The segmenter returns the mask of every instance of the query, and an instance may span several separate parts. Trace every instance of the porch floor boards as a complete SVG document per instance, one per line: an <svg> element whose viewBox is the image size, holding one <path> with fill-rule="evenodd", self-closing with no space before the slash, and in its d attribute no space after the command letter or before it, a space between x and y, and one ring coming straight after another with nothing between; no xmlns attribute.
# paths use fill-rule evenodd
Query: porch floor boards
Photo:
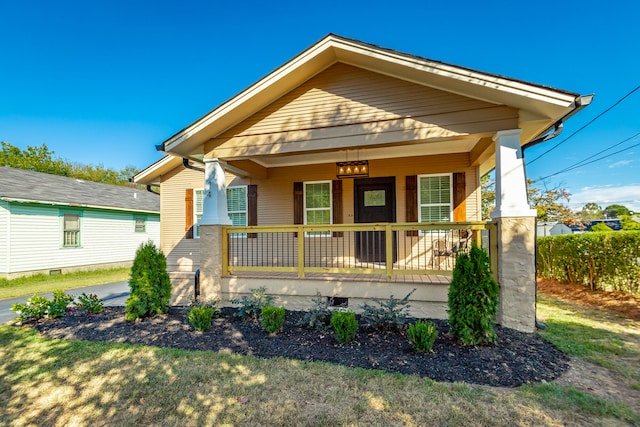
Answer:
<svg viewBox="0 0 640 427"><path fill-rule="evenodd" d="M386 282L391 283L410 283L439 284L448 285L451 280L450 276L430 274L412 275L395 275L389 280L385 274L345 274L323 273L305 273L304 279L313 280L347 282L352 281ZM236 272L231 272L228 277L254 278L275 279L283 278L292 279L298 278L297 273L293 272L246 272L238 271Z"/></svg>

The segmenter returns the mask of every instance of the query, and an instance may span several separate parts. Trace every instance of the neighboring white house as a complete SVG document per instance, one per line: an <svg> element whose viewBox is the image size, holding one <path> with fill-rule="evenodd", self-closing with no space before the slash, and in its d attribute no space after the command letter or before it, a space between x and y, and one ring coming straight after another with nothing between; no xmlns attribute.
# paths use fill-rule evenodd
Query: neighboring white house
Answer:
<svg viewBox="0 0 640 427"><path fill-rule="evenodd" d="M565 234L571 234L573 233L572 229L568 226L560 222L537 222L537 237L541 237L558 235Z"/></svg>
<svg viewBox="0 0 640 427"><path fill-rule="evenodd" d="M0 167L0 278L11 278L42 273L51 274L131 265L139 245L150 240L159 246L160 234L160 201L158 195L147 191L128 187L109 185L8 167Z"/></svg>

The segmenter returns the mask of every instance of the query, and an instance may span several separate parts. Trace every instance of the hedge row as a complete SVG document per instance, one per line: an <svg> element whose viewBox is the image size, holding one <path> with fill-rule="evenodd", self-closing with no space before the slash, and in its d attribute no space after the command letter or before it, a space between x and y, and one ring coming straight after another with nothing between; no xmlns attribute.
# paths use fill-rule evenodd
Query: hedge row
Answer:
<svg viewBox="0 0 640 427"><path fill-rule="evenodd" d="M542 237L537 240L537 274L541 277L584 284L594 290L616 290L636 293L640 293L640 231L618 231L614 232L590 233Z"/></svg>

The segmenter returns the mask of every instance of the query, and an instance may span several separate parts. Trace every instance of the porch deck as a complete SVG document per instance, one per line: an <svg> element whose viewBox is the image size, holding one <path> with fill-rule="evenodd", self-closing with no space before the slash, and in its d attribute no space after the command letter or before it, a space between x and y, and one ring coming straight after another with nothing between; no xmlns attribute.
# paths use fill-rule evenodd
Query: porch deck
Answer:
<svg viewBox="0 0 640 427"><path fill-rule="evenodd" d="M305 280L315 280L327 282L337 282L341 283L350 282L360 282L364 281L373 282L384 282L392 284L399 283L428 284L437 284L448 285L451 280L451 275L427 274L408 274L406 275L394 274L390 280L386 274L351 274L329 273L305 273ZM292 272L272 272L238 271L225 276L230 278L263 279L297 279L299 274Z"/></svg>

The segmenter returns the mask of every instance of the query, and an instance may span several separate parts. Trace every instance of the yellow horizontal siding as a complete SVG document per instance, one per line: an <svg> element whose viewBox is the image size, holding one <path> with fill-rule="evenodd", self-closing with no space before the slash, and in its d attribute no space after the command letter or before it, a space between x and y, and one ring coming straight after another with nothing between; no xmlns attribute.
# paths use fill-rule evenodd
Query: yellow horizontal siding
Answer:
<svg viewBox="0 0 640 427"><path fill-rule="evenodd" d="M514 110L408 82L344 64L338 63L311 79L254 115L215 139L215 145L220 145L226 141L242 137L274 135L280 133L381 122L402 119L411 119L416 123L438 125L444 116L446 124L451 125L475 123L474 117L481 111L488 109L494 111L499 120L510 119L517 125L517 112ZM485 112L482 121L487 121ZM251 138L251 144L255 144L255 139ZM267 139L262 143L273 142Z"/></svg>
<svg viewBox="0 0 640 427"><path fill-rule="evenodd" d="M167 271L194 271L200 265L200 243L198 239L185 239L185 226L186 222L185 213L185 189L190 188L202 188L204 184L204 173L179 166L167 174L161 177L161 248L167 259Z"/></svg>
<svg viewBox="0 0 640 427"><path fill-rule="evenodd" d="M405 176L412 175L464 172L466 177L467 211L467 221L480 221L480 202L479 181L477 168L469 165L469 157L467 153L446 155L426 156L369 161L370 177L396 176L396 220L403 223L406 219L405 208ZM293 223L293 183L297 181L319 181L336 179L335 163L302 166L271 168L267 179L254 179L236 178L230 181L228 185L240 185L253 184L257 185L258 225L285 225ZM343 223L349 224L354 222L353 179L343 179Z"/></svg>

